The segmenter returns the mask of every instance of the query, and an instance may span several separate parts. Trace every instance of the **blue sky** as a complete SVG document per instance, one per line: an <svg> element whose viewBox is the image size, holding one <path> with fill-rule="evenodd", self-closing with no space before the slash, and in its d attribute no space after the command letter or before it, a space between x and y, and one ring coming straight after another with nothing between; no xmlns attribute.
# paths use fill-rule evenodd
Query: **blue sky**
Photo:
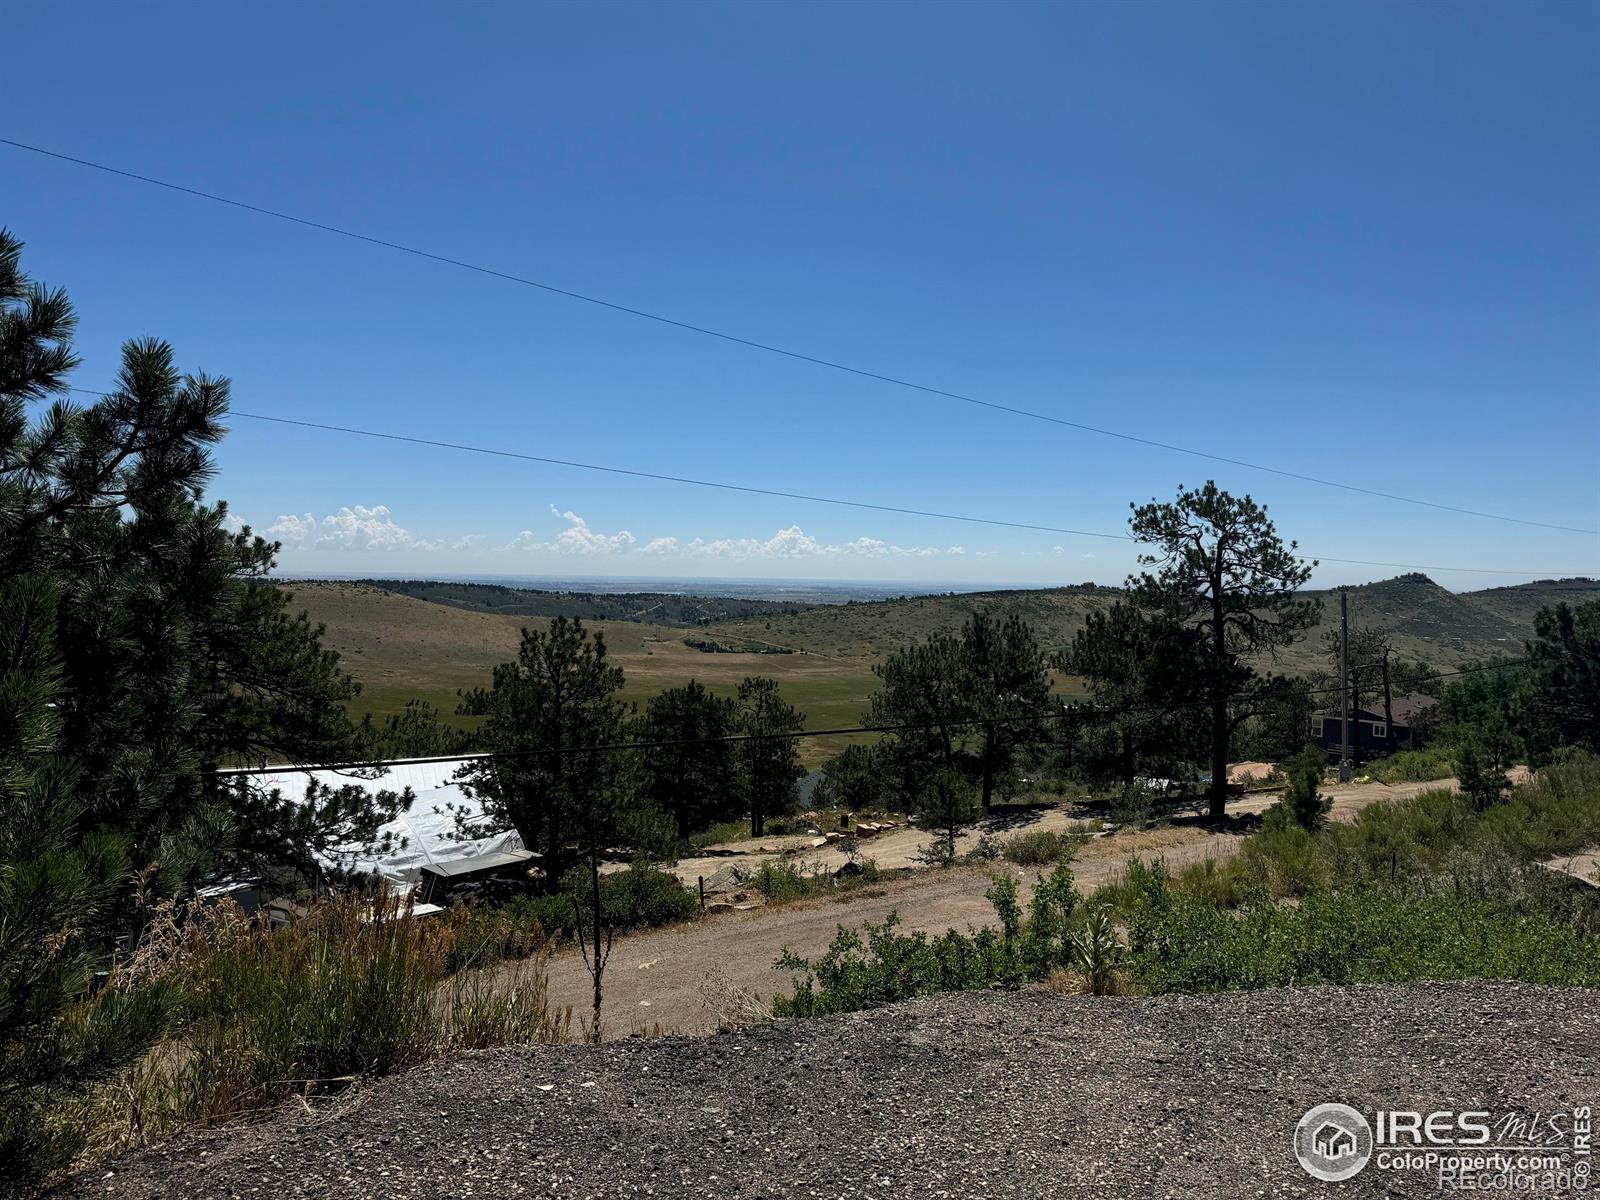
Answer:
<svg viewBox="0 0 1600 1200"><path fill-rule="evenodd" d="M1584 3L1403 5L1325 4L909 5L7 5L0 30L12 45L2 135L399 241L718 329L978 397L1367 487L1588 529L1600 526L1600 313L1599 8ZM27 241L30 272L70 290L81 312L82 387L104 387L125 337L165 336L185 367L231 376L238 409L867 502L1119 533L1129 504L1210 478L1268 502L1283 532L1323 557L1600 574L1600 539L1392 503L1052 426L807 365L1 147L0 220ZM238 420L222 452L216 490L249 523L284 539L287 573L644 575L1034 582L1119 581L1133 563L1129 544L817 506ZM1385 568L1327 565L1320 583L1383 577ZM1437 573L1449 587L1483 586L1517 575Z"/></svg>

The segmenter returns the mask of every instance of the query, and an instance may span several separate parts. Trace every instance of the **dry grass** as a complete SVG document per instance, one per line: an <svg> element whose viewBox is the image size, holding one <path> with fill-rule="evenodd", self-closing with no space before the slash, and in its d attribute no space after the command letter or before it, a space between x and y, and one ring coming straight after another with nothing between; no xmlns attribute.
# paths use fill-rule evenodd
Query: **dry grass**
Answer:
<svg viewBox="0 0 1600 1200"><path fill-rule="evenodd" d="M1056 968L1036 986L1041 990L1061 995L1077 996L1094 994L1123 996L1136 994L1130 975L1125 969L1118 968L1103 978L1101 991L1096 992L1090 977L1078 969Z"/></svg>
<svg viewBox="0 0 1600 1200"><path fill-rule="evenodd" d="M414 697L430 701L451 721L468 728L474 722L454 717L457 690L489 685L493 666L515 657L523 628L545 629L549 619L460 610L364 584L305 582L285 586L314 621L325 626L324 644L340 654L344 668L362 684L362 694L350 706L352 713L372 712L377 719L398 712ZM858 724L876 682L868 663L841 661L816 655L709 654L687 647L681 640L689 629L612 620L585 624L603 633L613 661L625 671L624 700L642 701L695 678L717 693L730 696L744 677L761 674L778 679L786 698L804 712L813 728ZM838 752L854 738L804 739L801 752L811 766Z"/></svg>
<svg viewBox="0 0 1600 1200"><path fill-rule="evenodd" d="M94 1005L124 989L160 987L172 994L177 1014L171 1035L130 1068L60 1117L80 1129L90 1158L149 1143L185 1127L216 1125L293 1098L309 1108L343 1094L353 1082L421 1063L451 1051L515 1044L567 1042L572 1037L572 1015L551 1005L547 983L548 945L536 924L501 943L498 955L516 955L514 961L484 960L479 921L464 909L442 918L416 919L394 901L370 902L353 897L316 903L307 918L279 931L228 904L212 907L201 918L180 923L169 908L158 913L136 951L117 969ZM452 973L451 965L464 959L481 965Z"/></svg>
<svg viewBox="0 0 1600 1200"><path fill-rule="evenodd" d="M698 987L698 996L703 1006L717 1018L719 1032L729 1032L772 1021L771 1007L763 1003L755 992L736 983L722 967L714 966L707 974Z"/></svg>

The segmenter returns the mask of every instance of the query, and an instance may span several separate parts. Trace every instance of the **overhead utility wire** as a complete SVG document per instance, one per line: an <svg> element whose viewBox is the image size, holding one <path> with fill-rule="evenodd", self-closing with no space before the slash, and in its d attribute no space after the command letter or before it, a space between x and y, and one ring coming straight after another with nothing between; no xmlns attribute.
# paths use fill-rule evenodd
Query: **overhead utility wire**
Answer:
<svg viewBox="0 0 1600 1200"><path fill-rule="evenodd" d="M991 526L1111 540L1138 541L1129 534L1112 533L941 512L751 486L529 454L522 452L234 410L229 415L253 420L512 459L571 468L800 501ZM1572 571L1444 566L1306 555L1303 561L1411 570L1545 577L1565 577L1582 574ZM104 396L108 394L75 387L72 391Z"/></svg>
<svg viewBox="0 0 1600 1200"><path fill-rule="evenodd" d="M1021 722L1059 720L1077 716L1110 717L1149 712L1167 712L1210 705L1210 701L1198 700L1165 705L1126 706L1112 709L1063 705L1059 710L986 718L974 718L787 731L758 734L734 734L709 737L611 743L587 747L558 747L518 751L474 752L450 755L309 765L275 765L263 768L224 768L209 773L221 778L265 774L299 774L321 771L342 772L400 766L444 764L468 759L485 760L536 758L568 754L621 752L660 748L782 740L861 733L885 733L976 726L991 726ZM1515 659L1432 674L1429 678L1435 680L1523 665L1529 660ZM1343 687L1310 689L1304 695L1313 696L1343 692Z"/></svg>
<svg viewBox="0 0 1600 1200"><path fill-rule="evenodd" d="M229 415L247 419L433 447L592 471L808 502L977 524L1111 540L1138 541L1129 534L1109 533L941 512L800 493L576 461L500 449L230 409ZM1583 574L1575 571L1446 566L1306 555L1300 561L1381 567L1412 570L1547 577L1565 577ZM110 393L74 387L70 391L107 397Z"/></svg>
<svg viewBox="0 0 1600 1200"><path fill-rule="evenodd" d="M10 139L0 137L0 144L213 202L517 284L678 329L871 380L1067 428L1359 494L1486 519L1597 536L1598 530L1509 516L1392 493L1230 457L979 398L744 337L397 242Z"/></svg>

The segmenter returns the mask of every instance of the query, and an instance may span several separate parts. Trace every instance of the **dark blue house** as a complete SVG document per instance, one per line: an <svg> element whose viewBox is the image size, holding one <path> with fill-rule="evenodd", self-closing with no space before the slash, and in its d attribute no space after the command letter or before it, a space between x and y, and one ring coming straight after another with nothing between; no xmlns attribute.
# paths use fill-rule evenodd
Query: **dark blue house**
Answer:
<svg viewBox="0 0 1600 1200"><path fill-rule="evenodd" d="M1354 743L1362 759L1374 758L1403 750L1420 748L1421 740L1416 727L1438 703L1434 698L1417 692L1392 699L1386 715L1383 709L1359 708L1353 713ZM1342 716L1337 709L1316 712L1311 718L1310 735L1313 743L1336 755L1342 744Z"/></svg>

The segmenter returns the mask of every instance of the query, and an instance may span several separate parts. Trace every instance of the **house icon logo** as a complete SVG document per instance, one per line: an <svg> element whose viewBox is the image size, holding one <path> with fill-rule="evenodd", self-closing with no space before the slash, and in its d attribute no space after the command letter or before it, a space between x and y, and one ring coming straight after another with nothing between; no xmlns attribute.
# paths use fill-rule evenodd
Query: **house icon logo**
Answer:
<svg viewBox="0 0 1600 1200"><path fill-rule="evenodd" d="M1373 1136L1366 1118L1357 1110L1345 1104L1328 1103L1315 1106L1303 1115L1295 1129L1293 1143L1296 1158L1307 1173L1320 1180L1335 1182L1353 1177L1367 1164L1373 1149Z"/></svg>

